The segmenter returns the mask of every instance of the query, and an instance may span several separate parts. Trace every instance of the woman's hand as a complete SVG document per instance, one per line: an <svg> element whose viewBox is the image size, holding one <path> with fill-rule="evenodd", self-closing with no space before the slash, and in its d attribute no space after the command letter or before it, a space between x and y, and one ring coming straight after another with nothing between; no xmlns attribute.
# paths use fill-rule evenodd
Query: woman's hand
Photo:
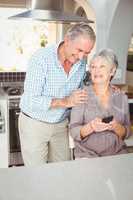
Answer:
<svg viewBox="0 0 133 200"><path fill-rule="evenodd" d="M107 123L102 122L102 119L100 118L95 118L95 119L91 121L91 125L94 131L97 132L101 132L109 129L109 124Z"/></svg>
<svg viewBox="0 0 133 200"><path fill-rule="evenodd" d="M115 132L120 138L124 138L124 137L126 133L126 128L115 120L114 118L110 123L106 123L102 122L102 119L100 118L96 118L90 122L82 127L81 129L80 136L81 134L81 138L83 138L89 135L94 132L100 132L108 130Z"/></svg>
<svg viewBox="0 0 133 200"><path fill-rule="evenodd" d="M109 130L111 130L117 134L120 138L124 138L126 134L126 128L121 124L114 119L109 123Z"/></svg>

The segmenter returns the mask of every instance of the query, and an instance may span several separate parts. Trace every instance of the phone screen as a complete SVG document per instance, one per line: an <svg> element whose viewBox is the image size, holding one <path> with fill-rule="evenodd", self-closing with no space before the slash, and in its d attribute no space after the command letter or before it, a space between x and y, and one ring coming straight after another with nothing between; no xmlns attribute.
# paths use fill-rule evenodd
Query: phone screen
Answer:
<svg viewBox="0 0 133 200"><path fill-rule="evenodd" d="M111 122L113 120L113 116L108 116L110 117L106 117L102 119L102 122L107 123Z"/></svg>

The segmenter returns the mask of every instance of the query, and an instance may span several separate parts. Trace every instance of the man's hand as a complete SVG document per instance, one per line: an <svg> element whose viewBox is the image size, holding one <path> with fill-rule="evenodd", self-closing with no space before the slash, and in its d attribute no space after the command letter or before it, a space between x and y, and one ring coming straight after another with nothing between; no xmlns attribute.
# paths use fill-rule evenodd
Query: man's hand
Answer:
<svg viewBox="0 0 133 200"><path fill-rule="evenodd" d="M111 84L112 85L110 85L113 91L113 92L118 93L122 92L121 91L121 89L120 88L116 86Z"/></svg>
<svg viewBox="0 0 133 200"><path fill-rule="evenodd" d="M88 98L87 91L83 89L81 89L83 90L79 89L73 92L72 93L70 96L65 98L66 103L66 107L73 107L79 104L82 104L86 102Z"/></svg>

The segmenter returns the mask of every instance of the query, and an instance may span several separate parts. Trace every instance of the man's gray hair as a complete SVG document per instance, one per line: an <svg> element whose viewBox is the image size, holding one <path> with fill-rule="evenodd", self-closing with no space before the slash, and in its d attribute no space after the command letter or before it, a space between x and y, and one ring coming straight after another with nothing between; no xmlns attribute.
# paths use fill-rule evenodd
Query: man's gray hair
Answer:
<svg viewBox="0 0 133 200"><path fill-rule="evenodd" d="M94 31L91 26L85 23L80 23L76 24L70 27L67 32L66 35L68 37L72 40L73 40L77 37L82 35L87 37L91 40L94 41L96 40L96 36Z"/></svg>
<svg viewBox="0 0 133 200"><path fill-rule="evenodd" d="M113 66L117 68L118 66L118 60L116 55L112 49L105 49L101 50L98 54L95 54L93 58L92 59L92 60L99 56L103 58Z"/></svg>

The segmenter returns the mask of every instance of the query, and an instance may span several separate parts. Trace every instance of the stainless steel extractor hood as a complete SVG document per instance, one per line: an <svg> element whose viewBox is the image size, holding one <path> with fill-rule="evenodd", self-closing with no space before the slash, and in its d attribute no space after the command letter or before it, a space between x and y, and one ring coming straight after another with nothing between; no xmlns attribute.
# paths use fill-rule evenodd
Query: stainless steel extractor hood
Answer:
<svg viewBox="0 0 133 200"><path fill-rule="evenodd" d="M73 22L82 22L93 23L93 21L86 19L88 18L82 17L81 17L77 15L70 13L66 13L63 8L63 0L27 0L28 2L28 10L19 14L9 17L9 19L21 19L28 18L30 19L43 21L54 22L68 23Z"/></svg>

